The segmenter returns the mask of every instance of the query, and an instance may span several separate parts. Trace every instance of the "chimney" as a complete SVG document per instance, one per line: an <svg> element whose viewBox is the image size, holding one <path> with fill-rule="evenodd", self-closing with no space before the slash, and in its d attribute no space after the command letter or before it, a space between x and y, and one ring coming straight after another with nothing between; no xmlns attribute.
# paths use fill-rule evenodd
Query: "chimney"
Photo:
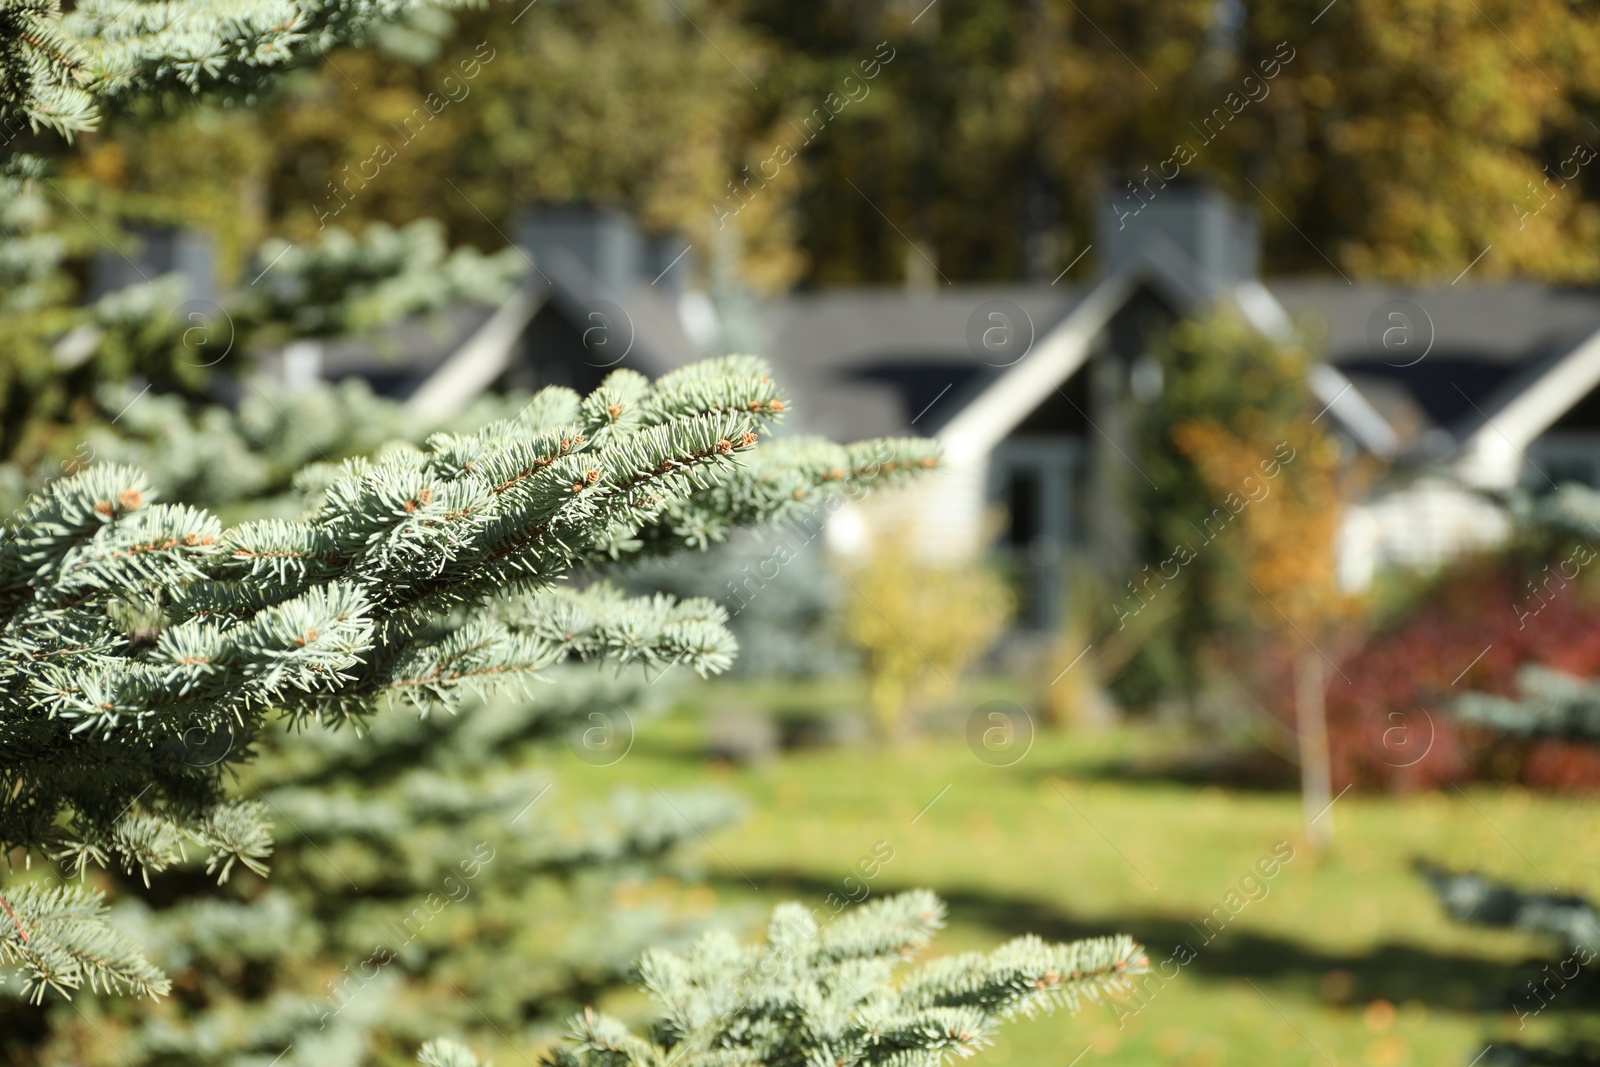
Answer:
<svg viewBox="0 0 1600 1067"><path fill-rule="evenodd" d="M1164 278L1191 300L1206 300L1225 288L1257 277L1259 265L1259 225L1255 211L1237 204L1210 184L1165 182L1155 177L1138 184L1126 181L1112 187L1098 211L1096 244L1100 247L1102 265L1110 272L1141 269Z"/></svg>
<svg viewBox="0 0 1600 1067"><path fill-rule="evenodd" d="M518 243L532 254L536 267L559 271L563 262L576 263L612 294L623 294L637 284L646 266L645 241L634 221L628 216L606 208L590 206L564 206L536 210L525 215L518 228Z"/></svg>

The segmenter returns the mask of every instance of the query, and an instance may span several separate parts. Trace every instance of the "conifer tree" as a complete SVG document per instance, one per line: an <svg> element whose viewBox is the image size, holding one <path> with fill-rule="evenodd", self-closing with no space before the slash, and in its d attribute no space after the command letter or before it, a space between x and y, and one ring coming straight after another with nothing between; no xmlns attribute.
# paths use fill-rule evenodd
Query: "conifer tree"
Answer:
<svg viewBox="0 0 1600 1067"><path fill-rule="evenodd" d="M1455 872L1427 863L1419 863L1418 869L1452 917L1464 922L1547 934L1556 937L1566 951L1585 949L1585 965L1600 952L1600 911L1581 897L1571 894L1529 892L1510 885L1498 883L1472 872Z"/></svg>
<svg viewBox="0 0 1600 1067"><path fill-rule="evenodd" d="M1455 715L1462 721L1485 727L1496 733L1519 738L1555 738L1593 743L1600 742L1600 686L1595 680L1579 678L1540 664L1526 663L1517 670L1517 696L1477 693L1465 694L1454 706Z"/></svg>
<svg viewBox="0 0 1600 1067"><path fill-rule="evenodd" d="M562 832L544 795L550 776L527 768L527 754L577 726L589 727L595 707L637 714L663 697L663 684L558 666L528 698L467 701L456 715L375 715L363 732L266 730L236 792L261 801L277 828L270 881L240 870L221 888L174 870L155 876L148 904L139 874L117 874L124 891L112 906L116 924L182 986L182 999L119 1005L91 998L49 1003L49 1032L26 1052L38 1063L223 1064L254 1056L282 1064L361 1065L376 1051L452 1032L480 1047L511 1034L546 1031L624 969L647 946L654 960L696 926L676 920L670 897L623 909L608 904L625 878L653 872L676 843L707 832L737 812L731 800L710 792L614 797L608 809L585 817L583 833ZM240 414L211 411L189 421L171 398L146 398L95 443L101 455L158 459L173 448L221 456L202 478L184 460L160 469L157 480L203 498L208 487L222 487L237 507L240 490L228 485L229 455L258 458L245 479L268 509L283 512L284 466L307 447L287 426L335 410L372 419L367 435L409 431L396 406L348 385L271 398ZM912 1054L929 1063L967 1044L923 1032ZM475 1063L465 1046L430 1040L420 1062ZM753 1001L757 979L772 980L769 961L738 978L732 992ZM856 922L860 929L898 926L903 917L869 907ZM806 1022L781 1043L812 1041ZM322 444L334 450L351 442L332 430ZM862 1062L877 1062L881 1048L862 1043ZM1035 950L1012 945L1005 953L1020 959ZM1004 1011L978 1012L993 1025ZM996 966L973 959L973 974ZM114 1051L100 1036L115 1028Z"/></svg>
<svg viewBox="0 0 1600 1067"><path fill-rule="evenodd" d="M80 261L95 252L127 254L137 239L121 230L136 212L112 192L61 174L77 134L99 128L105 115L128 112L157 95L165 106L188 99L238 106L259 105L280 73L324 58L330 48L367 43L377 34L397 32L455 2L428 0L178 0L172 3L79 3L63 14L59 0L0 0L0 308L8 327L0 333L0 456L30 461L49 446L49 426L100 383L137 376L199 397L216 366L232 372L255 345L360 330L467 299L496 302L527 263L511 248L490 256L444 246L441 226L423 219L400 229L371 225L357 238L333 231L301 249L272 242L259 251L267 283L231 291L217 302L185 300L183 279L154 276L85 307ZM163 210L176 216L141 221L193 221L192 206L180 196Z"/></svg>
<svg viewBox="0 0 1600 1067"><path fill-rule="evenodd" d="M241 1056L356 1067L391 1044L451 1032L479 1041L552 1032L559 1017L623 973L639 951L690 935L707 921L704 890L668 889L695 872L673 854L678 841L696 842L738 814L738 801L717 791L620 792L593 810L563 802L563 765L579 761L606 765L626 754L636 726L673 696L677 673L556 668L526 695L468 701L455 715L378 715L363 733L268 729L234 791L266 803L275 839L271 881L241 870L220 886L179 864L149 880L117 870L103 874L115 927L131 935L184 993L182 999L128 1003L91 997L33 1007L0 1003L0 1032L45 1031L21 1047L36 1062L222 1064ZM238 411L207 406L192 415L178 396L142 395L131 387L102 389L103 421L63 463L69 469L104 460L145 466L162 497L220 507L237 518L293 517L305 507L290 478L304 463L420 444L433 429L353 380L334 385L247 392ZM451 424L462 433L521 408L528 399L485 397ZM119 1030L115 1050L99 1034Z"/></svg>
<svg viewBox="0 0 1600 1067"><path fill-rule="evenodd" d="M1552 1003L1593 1002L1594 964L1600 953L1600 909L1583 897L1572 893L1532 891L1492 880L1477 873L1452 871L1426 861L1416 864L1446 911L1460 922L1545 936L1559 947L1560 957L1531 976L1520 973L1504 992L1506 1008L1517 1013L1519 1032ZM1552 739L1590 745L1600 741L1600 684L1531 660L1517 667L1515 694L1469 692L1453 702L1452 711L1457 720L1518 741ZM1585 569L1595 558L1592 540L1600 530L1600 492L1574 483L1547 494L1515 493L1508 502L1516 522L1514 544L1538 564L1553 559L1529 584L1529 603L1542 603L1545 596L1581 594L1566 587L1576 582L1592 583L1594 576ZM1514 1065L1592 1060L1591 1051L1534 1047L1519 1041L1493 1041L1479 1055L1484 1063Z"/></svg>
<svg viewBox="0 0 1600 1067"><path fill-rule="evenodd" d="M173 4L79 3L63 16L58 0L5 0L0 5L0 112L9 134L16 134L16 120L69 135L96 128L102 110L138 95L167 90L234 93L246 100L271 74L324 55L330 47L364 42L375 29L419 7L441 6L433 0L196 0Z"/></svg>
<svg viewBox="0 0 1600 1067"><path fill-rule="evenodd" d="M944 922L944 904L925 889L873 901L824 924L800 903L781 904L771 916L764 945L747 948L725 933L708 933L685 953L652 951L637 964L640 983L661 1011L642 1036L617 1020L587 1009L570 1022L569 1043L553 1057L554 1067L717 1067L735 1064L800 1067L817 1064L934 1067L989 1045L1000 1022L1099 1000L1149 969L1144 950L1126 936L1105 937L1056 946L1026 935L989 952L948 956L898 977L899 965L925 947Z"/></svg>
<svg viewBox="0 0 1600 1067"><path fill-rule="evenodd" d="M264 804L275 838L270 879L239 870L222 887L183 868L142 880L117 871L110 915L114 925L144 947L181 995L154 1001L88 997L50 998L42 1010L46 1033L26 1047L32 1063L155 1067L173 1062L221 1067L253 1056L285 1066L361 1067L446 1032L483 1046L553 1035L561 1019L617 980L643 949L684 942L714 918L700 903L707 892L681 886L696 870L672 854L739 815L739 802L718 790L618 791L605 803L574 804L565 796L574 755L605 764L625 756L634 726L671 697L670 679L566 666L523 697L469 700L453 715L383 714L364 732L267 730L234 793ZM41 1018L38 1009L16 1004L0 1014L0 1031ZM117 1032L114 1049L99 1035Z"/></svg>
<svg viewBox="0 0 1600 1067"><path fill-rule="evenodd" d="M130 467L100 465L48 486L7 525L0 547L0 604L6 631L2 845L129 869L162 870L177 860L180 839L209 850L212 874L262 867L272 848L261 804L224 797L223 774L248 757L269 711L294 724L360 727L380 698L397 698L429 710L453 705L464 686L527 675L574 657L721 672L734 654L719 608L705 602L620 598L602 586L556 587L571 569L706 545L738 526L773 520L817 495L886 482L936 463L930 443L872 442L847 448L804 439L779 440L740 463L786 404L757 359L729 357L683 369L653 385L632 371L617 371L588 399L558 388L542 392L517 416L470 434L435 434L423 448L311 471L301 484L318 499L307 521L263 520L229 528L192 506L153 503L149 481ZM27 970L30 993L102 983L150 993L162 980L91 914L92 895L22 886L9 897L4 950Z"/></svg>
<svg viewBox="0 0 1600 1067"><path fill-rule="evenodd" d="M9 329L0 333L0 455L31 465L59 444L63 427L105 387L138 378L162 390L197 398L216 391L217 378L241 374L260 350L302 339L361 334L468 302L495 303L507 297L527 269L527 258L511 247L486 255L468 247L449 248L439 224L425 218L398 228L374 223L355 235L332 227L308 245L269 240L258 252L253 285L243 279L214 300L185 297L192 280L177 274L154 276L81 305L70 260L100 247L105 233L97 226L87 235L64 232L74 205L39 183L0 177L0 309ZM117 417L130 398L106 414L106 422ZM74 448L82 435L70 434Z"/></svg>
<svg viewBox="0 0 1600 1067"><path fill-rule="evenodd" d="M207 404L196 408L179 395L156 393L135 382L106 383L95 390L95 421L70 424L55 436L61 444L34 464L0 464L0 512L19 508L27 492L42 488L52 477L75 473L93 463L122 463L142 469L162 499L183 500L235 518L294 517L304 510L305 499L294 488L294 477L309 464L337 462L408 444L416 447L445 425L418 418L401 404L376 396L361 378L291 389L265 381L252 383L234 407ZM528 394L500 396L486 394L448 422L451 429L466 433L515 414L528 402Z"/></svg>

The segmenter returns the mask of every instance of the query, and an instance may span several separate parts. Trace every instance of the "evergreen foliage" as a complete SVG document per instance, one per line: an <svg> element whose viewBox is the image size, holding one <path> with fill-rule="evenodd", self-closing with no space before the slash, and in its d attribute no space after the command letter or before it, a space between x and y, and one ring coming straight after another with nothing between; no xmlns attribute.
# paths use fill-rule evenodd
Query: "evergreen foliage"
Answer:
<svg viewBox="0 0 1600 1067"><path fill-rule="evenodd" d="M739 536L702 554L645 563L629 571L624 580L628 588L658 590L682 597L703 596L716 601L730 613L729 626L741 648L731 673L751 677L811 677L839 673L853 667L857 658L839 631L837 616L843 597L853 594L829 565L824 544L819 543L823 513L807 513L781 529Z"/></svg>
<svg viewBox="0 0 1600 1067"><path fill-rule="evenodd" d="M485 255L469 247L448 249L438 223L423 219L398 228L375 222L357 235L331 228L306 245L268 242L259 250L251 281L226 289L216 301L188 297L191 280L175 274L157 276L109 293L82 307L72 261L104 247L104 229L97 224L86 234L67 228L74 207L59 190L0 176L0 308L9 328L0 334L0 456L30 465L60 445L63 424L77 419L106 386L136 379L192 398L206 395L220 376L235 375L264 349L296 340L370 332L411 316L422 316L465 302L495 303L507 297L529 265L515 248ZM120 416L121 405L108 413L107 420Z"/></svg>
<svg viewBox="0 0 1600 1067"><path fill-rule="evenodd" d="M677 672L614 674L557 667L525 697L470 700L454 715L376 716L362 733L268 729L232 792L265 804L275 840L270 886L252 872L236 871L225 885L200 876L197 856L150 879L116 869L108 876L113 928L143 946L184 996L159 1002L116 1003L92 997L0 1012L0 1032L44 1024L44 1034L19 1047L23 1061L48 1063L231 1064L244 1055L322 1066L367 1064L393 1047L447 1031L490 1043L512 1034L539 1035L618 976L648 946L675 943L704 925L706 890L676 888L695 873L673 846L697 842L739 813L734 799L711 791L615 794L608 803L566 811L561 764L579 759L607 764L627 753L633 729L674 695ZM179 397L102 389L103 425L88 433L83 459L145 464L162 496L224 507L240 517L292 517L305 507L290 478L308 460L408 447L434 431L356 382L247 393L238 411L209 407L191 414ZM527 399L485 397L453 425L459 432L521 410ZM124 1033L114 1052L96 1030ZM485 847L488 864L461 843Z"/></svg>
<svg viewBox="0 0 1600 1067"><path fill-rule="evenodd" d="M899 965L926 946L944 921L945 905L928 891L915 891L864 904L823 926L805 906L787 902L773 911L763 946L744 947L726 933L707 933L686 952L651 951L638 961L639 982L661 1011L642 1036L613 1018L586 1009L570 1023L569 1043L552 1058L556 1067L655 1067L671 1063L699 1067L757 1063L770 1067L808 1067L815 1064L931 1067L985 1048L1003 1021L1100 1000L1149 968L1143 949L1122 935L1054 945L1028 935L991 952L948 956L898 977Z"/></svg>
<svg viewBox="0 0 1600 1067"><path fill-rule="evenodd" d="M91 0L62 13L59 0L6 0L0 7L0 70L0 120L19 116L35 129L48 128L69 136L97 127L101 106L123 102L136 95L172 90L197 93L224 91L247 97L273 72L323 56L330 47L361 42L380 26L423 6L437 6L433 0L197 0L154 4Z"/></svg>
<svg viewBox="0 0 1600 1067"><path fill-rule="evenodd" d="M0 463L0 512L17 512L28 496L62 474L73 474L95 463L122 463L144 471L159 496L199 504L227 519L295 517L306 508L306 496L295 488L295 475L313 463L331 464L397 447L417 446L446 425L463 433L515 414L528 402L527 394L484 394L460 413L444 421L423 420L398 403L376 395L362 378L348 378L336 383L318 382L297 389L264 380L252 381L235 406L195 405L179 394L157 393L137 382L105 383L94 389L92 419L53 427L50 449L30 463Z"/></svg>
<svg viewBox="0 0 1600 1067"><path fill-rule="evenodd" d="M336 336L372 330L409 316L433 312L468 301L494 305L502 301L529 267L525 254L512 247L485 256L470 247L449 248L443 226L433 219L420 219L399 228L380 222L370 223L358 235L330 227L314 242L297 246L281 240L266 242L257 257L271 282L261 285L258 297L239 300L239 315L259 330L273 323L279 338Z"/></svg>
<svg viewBox="0 0 1600 1067"><path fill-rule="evenodd" d="M209 404L196 410L179 395L154 393L131 383L104 385L96 390L96 421L70 426L75 436L57 435L67 440L54 464L0 466L0 512L18 509L28 491L42 488L52 474L74 473L92 463L123 463L143 470L161 498L183 500L238 518L295 517L306 505L292 483L296 474L311 463L333 463L406 444L419 445L442 426L408 413L403 406L375 395L362 379L353 378L296 390L261 381L243 393L236 408ZM485 395L449 423L454 430L469 431L516 413L528 398Z"/></svg>
<svg viewBox="0 0 1600 1067"><path fill-rule="evenodd" d="M1 836L5 846L155 872L172 864L184 839L207 851L216 874L263 864L272 848L260 805L224 797L223 775L249 757L269 711L294 724L363 727L380 697L409 702L426 711L454 706L466 686L510 681L575 657L719 673L734 654L721 609L706 602L623 597L603 585L555 588L571 570L722 541L737 526L777 520L814 498L889 482L937 462L930 443L879 441L848 447L796 438L751 450L786 404L758 359L730 357L682 369L653 384L632 371L617 371L587 399L563 389L544 390L517 416L469 434L435 434L424 447L309 469L298 484L314 501L305 519L263 519L230 528L191 506L154 504L149 480L130 467L99 465L51 485L28 501L0 540L0 610L6 621ZM31 970L30 993L79 981L45 962ZM37 916L17 910L5 934L19 944Z"/></svg>
<svg viewBox="0 0 1600 1067"><path fill-rule="evenodd" d="M0 311L8 322L0 337L0 457L32 462L50 448L54 424L74 417L74 403L106 383L137 377L199 397L219 364L232 371L259 346L365 330L466 300L499 301L527 265L515 249L484 257L467 247L449 251L439 224L422 219L399 229L373 222L357 237L334 230L301 247L265 242L249 286L241 282L218 301L188 299L188 286L181 276L153 277L130 258L144 281L82 306L82 260L97 252L127 256L139 240L123 228L133 222L189 223L198 215L190 187L158 209L150 200L58 173L72 153L38 134L42 129L67 136L99 125L101 112L169 93L226 104L255 103L273 75L380 33L406 31L444 16L433 0L282 0L83 3L62 14L58 0L0 0Z"/></svg>
<svg viewBox="0 0 1600 1067"><path fill-rule="evenodd" d="M930 443L882 440L845 447L797 437L756 445L787 406L758 359L733 356L683 369L655 383L619 370L589 397L547 389L512 417L311 463L290 482L305 508L230 524L179 494L248 496L280 489L294 458L279 423L203 419L202 434L241 441L234 454L164 472L174 503L133 465L75 454L70 476L38 488L0 532L0 850L151 894L119 901L114 926L96 889L33 871L10 878L0 899L0 961L18 971L26 1000L86 990L182 996L110 1011L92 995L46 1007L53 1029L44 1061L82 1062L85 1032L116 1018L118 1062L361 1064L375 1032L412 1044L440 1029L511 1025L606 978L661 927L574 905L733 814L721 797L620 798L578 831L529 810L549 783L526 764L524 748L590 716L570 673L583 659L656 674L677 665L710 675L727 669L735 649L722 608L703 600L624 595L597 577L624 564L724 541L738 527L781 521L936 465ZM197 353L175 280L133 288L79 311L71 261L97 246L63 226L65 196L34 156L43 132L71 137L142 97L216 95L229 105L256 102L272 75L432 8L421 0L271 0L77 4L64 16L55 0L0 0L0 117L9 150L0 166L0 312L8 316L0 382L8 456L25 440L24 419L77 417L71 403L134 373L196 392L217 357L261 345L363 329L512 284L511 256L446 258L437 231L421 226L262 257L272 280L221 305ZM823 928L797 906L779 908L762 950L711 934L685 953L646 952L639 973L668 1011L644 1039L586 1010L558 1062L936 1063L982 1046L1000 1020L1104 995L1146 964L1124 937L1054 947L1026 937L990 955L946 958L894 984L894 968L941 925L942 905L917 892L863 907ZM543 675L562 676L561 698L462 709L472 693ZM468 1067L479 1062L462 1044L433 1040L419 1054L427 1067ZM226 464L263 449L278 453L230 491ZM143 428L157 454L192 426ZM470 884L479 901L436 924L435 916ZM402 942L363 960L356 951L399 929ZM361 451L359 435L345 434L337 450ZM264 884L269 862L290 876Z"/></svg>
<svg viewBox="0 0 1600 1067"><path fill-rule="evenodd" d="M434 216L447 224L452 242L496 248L528 205L585 203L626 206L653 235L683 234L664 254L668 260L692 240L698 256L713 257L717 241L732 237L743 253L741 275L765 291L782 290L804 267L793 246L798 222L791 211L802 168L798 162L755 180L755 166L802 116L773 114L750 88L771 61L732 5L634 0L528 5L525 1L449 11L452 27L425 61L394 53L395 23L378 34L372 47L340 50L251 110L210 106L108 125L103 136L83 145L83 171L107 176L118 193L173 209L182 189L184 214L239 226L246 245L269 233L309 241L325 225ZM763 346L745 341L708 352L761 351ZM715 205L740 212L719 226ZM750 180L736 198L728 181ZM219 156L235 164L219 171Z"/></svg>
<svg viewBox="0 0 1600 1067"><path fill-rule="evenodd" d="M1590 742L1600 740L1600 685L1536 663L1527 663L1517 670L1518 695L1512 697L1476 692L1463 695L1454 705L1455 714L1462 721L1487 728L1498 734L1522 738L1557 738Z"/></svg>
<svg viewBox="0 0 1600 1067"><path fill-rule="evenodd" d="M1418 868L1452 917L1462 922L1550 935L1558 940L1566 951L1584 949L1592 957L1600 952L1600 913L1591 903L1576 895L1531 892L1493 881L1473 872L1454 872L1426 863L1419 863Z"/></svg>
<svg viewBox="0 0 1600 1067"><path fill-rule="evenodd" d="M446 1039L436 1039L427 1043L419 1052L418 1061L421 1067L485 1067L466 1047Z"/></svg>
<svg viewBox="0 0 1600 1067"><path fill-rule="evenodd" d="M155 1067L172 1062L221 1067L255 1056L291 1067L361 1067L444 1032L487 1043L553 1032L559 1020L616 980L646 947L683 942L708 921L695 895L661 879L695 874L674 852L738 816L740 804L716 791L619 792L605 802L575 806L562 800L573 755L596 730L617 730L616 744L591 753L606 762L623 756L631 728L672 696L668 681L565 666L523 698L470 701L455 715L381 714L366 732L267 730L234 793L263 805L275 838L271 881L242 870L220 887L189 865L154 877L152 890L120 872L110 919L130 944L143 945L182 995L157 1002L116 1003L85 997L47 1004L48 1035L28 1049L34 1062ZM113 1024L120 1034L114 1054L95 1034Z"/></svg>
<svg viewBox="0 0 1600 1067"><path fill-rule="evenodd" d="M168 992L171 987L163 975L145 959L139 945L106 925L104 900L93 890L77 885L46 886L33 884L9 889L4 909L10 928L0 946L0 962L21 970L38 989L47 983L59 989L89 988L117 993L132 992L145 996Z"/></svg>

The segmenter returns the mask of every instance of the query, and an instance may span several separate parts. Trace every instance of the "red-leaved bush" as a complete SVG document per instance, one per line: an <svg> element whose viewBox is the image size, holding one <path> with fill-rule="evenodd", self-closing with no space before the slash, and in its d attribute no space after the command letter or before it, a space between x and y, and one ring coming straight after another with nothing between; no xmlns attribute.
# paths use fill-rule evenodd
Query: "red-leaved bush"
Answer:
<svg viewBox="0 0 1600 1067"><path fill-rule="evenodd" d="M1329 676L1327 714L1335 790L1353 784L1360 789L1408 791L1484 779L1514 781L1537 788L1600 789L1600 747L1559 740L1517 741L1456 722L1449 709L1456 696L1471 690L1513 695L1515 669L1530 660L1583 677L1600 675L1600 604L1580 579L1533 594L1523 571L1505 559L1479 559L1461 563L1423 595L1397 624L1371 636Z"/></svg>

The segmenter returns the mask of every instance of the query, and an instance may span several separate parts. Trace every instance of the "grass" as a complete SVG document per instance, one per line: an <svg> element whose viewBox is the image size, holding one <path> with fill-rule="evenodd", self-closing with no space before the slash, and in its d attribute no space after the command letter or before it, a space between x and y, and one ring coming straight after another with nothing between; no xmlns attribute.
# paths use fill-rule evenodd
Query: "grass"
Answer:
<svg viewBox="0 0 1600 1067"><path fill-rule="evenodd" d="M1600 836L1600 810L1582 798L1488 789L1398 797L1346 795L1331 808L1335 845L1319 857L1306 846L1297 795L1107 777L1105 769L1121 758L1178 750L1184 739L1170 732L1128 728L1095 737L1042 733L1020 763L999 769L977 760L961 735L937 736L893 752L868 746L801 752L752 769L706 763L700 708L726 702L769 708L806 705L806 690L768 685L720 686L697 691L669 716L642 725L630 756L608 769L565 760L556 766L569 797L600 794L622 783L646 789L719 783L747 797L753 810L742 826L716 835L702 851L718 906L797 899L820 905L883 840L895 853L870 885L873 894L927 885L951 903L951 922L936 950L984 949L1025 931L1060 940L1120 930L1141 939L1158 963L1186 944L1194 957L1163 985L1152 983L1143 1002L1018 1023L974 1062L991 1065L1143 1064L1222 1065L1467 1065L1490 1039L1547 1042L1560 1033L1600 1033L1600 1012L1580 1010L1581 993L1556 1001L1521 1033L1508 1001L1517 983L1560 952L1542 937L1463 926L1448 919L1409 864L1418 857L1481 871L1532 890L1551 886L1600 897L1600 875L1591 858ZM1275 848L1294 852L1271 879L1244 881ZM1245 903L1222 929L1204 923L1232 891Z"/></svg>

